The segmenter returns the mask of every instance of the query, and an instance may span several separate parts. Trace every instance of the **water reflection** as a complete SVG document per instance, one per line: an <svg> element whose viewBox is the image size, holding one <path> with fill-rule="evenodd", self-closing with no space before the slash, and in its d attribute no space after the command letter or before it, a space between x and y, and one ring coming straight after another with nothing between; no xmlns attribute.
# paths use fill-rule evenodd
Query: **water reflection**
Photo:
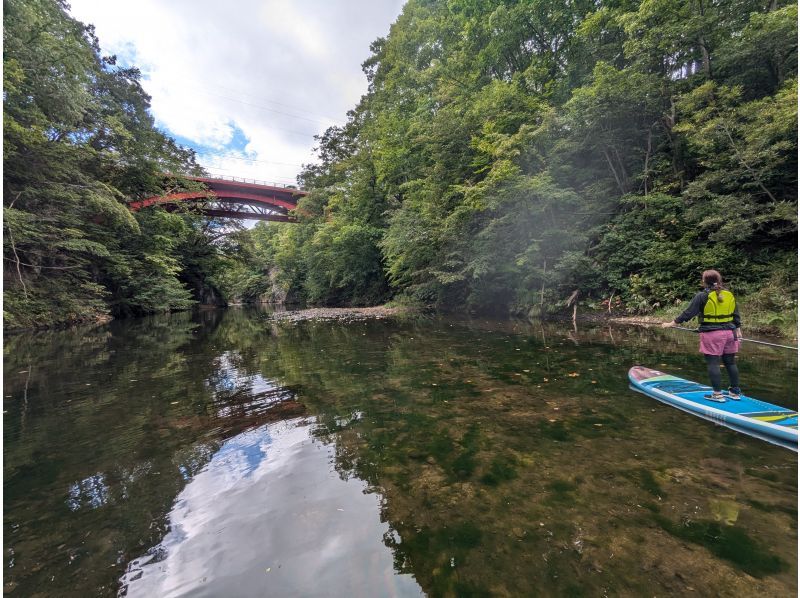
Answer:
<svg viewBox="0 0 800 598"><path fill-rule="evenodd" d="M381 538L390 530L379 518L379 497L366 491L365 484L358 480L342 481L332 468L333 448L312 439L313 420L298 419L266 425L239 435L225 442L207 465L181 492L169 517L170 531L161 543L142 558L132 561L122 581L128 596L350 596L410 596L422 593L411 575L394 575L391 550L381 546Z"/></svg>
<svg viewBox="0 0 800 598"><path fill-rule="evenodd" d="M109 488L105 481L105 476L99 473L73 484L69 488L69 498L66 503L70 509L75 511L82 507L97 508L106 504L109 500Z"/></svg>
<svg viewBox="0 0 800 598"><path fill-rule="evenodd" d="M404 321L275 325L258 312L231 309L118 322L96 328L6 338L4 368L5 591L19 595L116 595L121 576L131 595L233 595L316 595L337 587L335 594L521 595L713 593L720 587L735 587L738 593L794 594L797 569L797 455L712 425L628 391L626 371L633 364L645 364L697 380L706 375L692 335L660 330L426 318ZM740 370L749 392L770 401L796 408L797 357L775 349L750 346L743 349Z"/></svg>

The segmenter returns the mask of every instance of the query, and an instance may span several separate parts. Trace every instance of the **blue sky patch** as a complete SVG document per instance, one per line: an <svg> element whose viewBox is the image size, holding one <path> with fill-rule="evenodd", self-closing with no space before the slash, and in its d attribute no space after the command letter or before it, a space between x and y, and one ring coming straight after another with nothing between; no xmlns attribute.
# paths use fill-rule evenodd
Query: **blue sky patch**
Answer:
<svg viewBox="0 0 800 598"><path fill-rule="evenodd" d="M216 146L206 145L185 137L175 134L161 123L159 123L161 129L178 143L183 146L194 149L198 154L206 157L219 156L234 154L244 157L258 158L254 152L246 153L245 149L250 140L242 129L231 122L227 123L233 132L232 138L226 145L221 148Z"/></svg>

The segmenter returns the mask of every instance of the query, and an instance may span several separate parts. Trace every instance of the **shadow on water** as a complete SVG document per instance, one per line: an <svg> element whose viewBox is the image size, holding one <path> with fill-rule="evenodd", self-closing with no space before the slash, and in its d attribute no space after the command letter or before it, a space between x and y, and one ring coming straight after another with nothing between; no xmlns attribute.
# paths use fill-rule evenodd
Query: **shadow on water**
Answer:
<svg viewBox="0 0 800 598"><path fill-rule="evenodd" d="M643 364L699 381L706 377L694 336L653 329L532 325L526 322L419 318L393 322L274 324L263 311L229 309L116 322L95 329L34 334L6 339L4 400L5 590L21 595L114 595L122 578L131 595L208 595L270 587L276 593L314 595L307 571L348 595L415 595L420 589L431 596L528 595L546 596L699 592L708 596L724 586L734 595L795 593L797 569L797 457L793 453L706 423L629 391L626 374L630 365ZM766 400L796 408L797 357L768 347L745 347L739 364L746 390ZM387 548L369 561L367 554L382 543Z"/></svg>

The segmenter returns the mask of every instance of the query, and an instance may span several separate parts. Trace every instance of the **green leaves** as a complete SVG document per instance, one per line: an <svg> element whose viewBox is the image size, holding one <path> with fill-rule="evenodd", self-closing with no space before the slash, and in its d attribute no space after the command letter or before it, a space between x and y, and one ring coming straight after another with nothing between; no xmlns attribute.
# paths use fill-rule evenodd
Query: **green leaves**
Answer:
<svg viewBox="0 0 800 598"><path fill-rule="evenodd" d="M191 253L179 244L189 229L200 225L184 215L141 216L139 221L127 210L126 199L163 193L166 184L160 171L165 168L190 172L196 168L192 153L182 149L154 128L147 99L138 82L139 73L134 69L120 69L98 55L99 46L90 29L66 15L63 4L52 0L12 1L4 3L4 261L15 271L5 288L5 322L11 326L35 326L80 319L92 319L108 312L133 313L187 307L192 298L177 277L185 275Z"/></svg>
<svg viewBox="0 0 800 598"><path fill-rule="evenodd" d="M709 82L689 93L677 106L685 118L675 129L684 135L700 170L699 175L687 187L686 196L691 202L690 210L710 240L741 247L747 244L777 243L787 246L793 244L797 229L796 202L796 179L797 83L793 78L774 96L748 102L743 101L741 89L722 86Z"/></svg>
<svg viewBox="0 0 800 598"><path fill-rule="evenodd" d="M341 281L358 281L357 270L336 278L348 255L367 273L380 260L393 290L426 302L483 309L509 308L522 312L558 304L577 287L584 297L623 296L631 309L647 311L691 294L698 272L714 265L747 288L783 262L770 262L768 248L796 250L796 5L764 7L749 0L719 3L646 0L598 5L532 0L514 3L457 1L445 3L409 2L388 37L373 44L373 56L364 64L371 86L344 129L332 129L321 138L322 171L310 166L308 181L321 183L309 202L315 215L298 250L305 257L302 287L317 301L338 301L347 294ZM362 247L338 242L337 232L369 224L381 255L366 263L357 258Z"/></svg>
<svg viewBox="0 0 800 598"><path fill-rule="evenodd" d="M12 0L5 11L4 131L6 263L14 268L8 287L10 319L21 322L25 303L41 317L50 295L63 304L105 305L121 314L184 307L210 287L223 288L232 299L301 298L332 305L382 302L394 292L434 305L525 312L562 308L563 299L579 288L581 298L622 297L630 310L647 311L690 295L699 271L715 266L742 288L754 291L764 279L785 280L786 256L796 254L797 194L796 3L625 0L609 3L526 0L519 2L409 1L387 38L376 41L364 66L370 86L343 126L331 128L318 138L318 163L305 167L300 180L311 193L299 203L296 225L261 225L213 240L218 231L195 214L147 210L131 216L124 203L187 185L161 176L161 170L197 172L194 156L154 129L136 68L122 69L100 58L91 31L68 17L56 2Z"/></svg>

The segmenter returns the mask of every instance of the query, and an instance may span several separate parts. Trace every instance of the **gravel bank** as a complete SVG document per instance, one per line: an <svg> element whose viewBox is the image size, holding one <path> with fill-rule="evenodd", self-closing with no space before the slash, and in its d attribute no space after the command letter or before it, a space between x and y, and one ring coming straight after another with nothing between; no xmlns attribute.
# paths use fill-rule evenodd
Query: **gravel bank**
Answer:
<svg viewBox="0 0 800 598"><path fill-rule="evenodd" d="M409 312L409 308L377 306L361 308L315 308L300 310L280 312L276 312L271 315L273 321L295 323L305 321L329 321L350 322L361 321L369 319L385 319Z"/></svg>

